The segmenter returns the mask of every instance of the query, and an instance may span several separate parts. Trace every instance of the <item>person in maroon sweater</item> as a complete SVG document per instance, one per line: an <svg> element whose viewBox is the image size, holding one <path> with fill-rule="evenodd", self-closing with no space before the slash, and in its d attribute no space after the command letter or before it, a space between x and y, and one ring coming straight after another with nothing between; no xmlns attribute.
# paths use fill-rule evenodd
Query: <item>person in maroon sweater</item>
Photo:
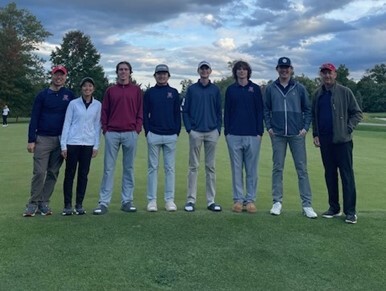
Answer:
<svg viewBox="0 0 386 291"><path fill-rule="evenodd" d="M105 137L104 171L100 189L98 206L94 209L93 214L98 215L105 214L111 201L114 183L114 172L119 149L122 145L123 157L123 172L121 194L121 210L127 212L135 212L136 208L133 203L134 181L134 160L136 152L138 135L142 129L143 119L143 102L142 93L140 87L131 83L132 68L129 62L123 61L116 65L117 83L106 90L102 104L101 121L103 133Z"/></svg>

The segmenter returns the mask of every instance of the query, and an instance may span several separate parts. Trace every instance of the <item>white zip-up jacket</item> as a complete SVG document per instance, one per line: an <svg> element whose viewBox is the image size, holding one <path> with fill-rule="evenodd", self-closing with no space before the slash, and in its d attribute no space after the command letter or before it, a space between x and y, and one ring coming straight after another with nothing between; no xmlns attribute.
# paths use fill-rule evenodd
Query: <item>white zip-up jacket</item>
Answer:
<svg viewBox="0 0 386 291"><path fill-rule="evenodd" d="M61 150L67 150L67 145L82 145L93 146L93 149L97 150L99 146L101 131L101 102L93 98L91 103L87 109L81 97L79 97L69 103L66 113L61 138Z"/></svg>

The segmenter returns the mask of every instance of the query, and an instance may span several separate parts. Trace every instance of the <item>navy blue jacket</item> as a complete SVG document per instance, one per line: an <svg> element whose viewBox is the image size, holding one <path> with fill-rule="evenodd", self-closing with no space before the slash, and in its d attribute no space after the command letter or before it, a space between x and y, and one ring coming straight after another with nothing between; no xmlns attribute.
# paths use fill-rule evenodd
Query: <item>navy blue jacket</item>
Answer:
<svg viewBox="0 0 386 291"><path fill-rule="evenodd" d="M179 135L181 128L180 96L177 90L168 85L162 86L155 85L147 90L144 95L143 112L143 124L146 136L149 131L155 134L162 135L171 135L175 134Z"/></svg>
<svg viewBox="0 0 386 291"><path fill-rule="evenodd" d="M246 86L242 86L236 82L228 87L226 91L224 113L224 135L228 134L246 136L252 136L263 135L264 128L263 125L263 103L261 91L259 86L251 81L250 80Z"/></svg>
<svg viewBox="0 0 386 291"><path fill-rule="evenodd" d="M36 135L47 136L59 136L61 135L67 107L70 101L74 99L75 97L72 91L62 86L59 91L54 91L48 88L41 91L36 97L34 102L29 125L28 143L36 142Z"/></svg>
<svg viewBox="0 0 386 291"><path fill-rule="evenodd" d="M219 87L210 82L205 86L199 81L188 87L186 96L183 105L183 119L185 128L188 133L192 130L200 132L209 132L217 129L220 134L221 132L222 120L221 97Z"/></svg>

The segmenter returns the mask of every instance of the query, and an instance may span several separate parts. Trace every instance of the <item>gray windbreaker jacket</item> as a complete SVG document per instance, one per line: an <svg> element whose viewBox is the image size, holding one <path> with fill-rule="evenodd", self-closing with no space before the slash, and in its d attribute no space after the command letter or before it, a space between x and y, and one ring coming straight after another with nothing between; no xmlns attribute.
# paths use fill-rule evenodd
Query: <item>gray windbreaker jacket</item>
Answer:
<svg viewBox="0 0 386 291"><path fill-rule="evenodd" d="M272 129L276 135L289 136L298 135L301 130L304 129L308 132L311 121L311 105L308 93L304 86L295 80L291 79L288 85L290 87L286 94L283 93L278 86L278 80L267 86L264 96L264 117L265 125L267 130Z"/></svg>

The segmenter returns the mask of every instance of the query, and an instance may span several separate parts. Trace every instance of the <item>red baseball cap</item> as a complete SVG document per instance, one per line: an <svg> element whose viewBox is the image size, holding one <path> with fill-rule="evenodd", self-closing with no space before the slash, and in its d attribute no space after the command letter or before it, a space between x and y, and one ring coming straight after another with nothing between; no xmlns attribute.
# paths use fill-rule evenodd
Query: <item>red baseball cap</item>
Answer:
<svg viewBox="0 0 386 291"><path fill-rule="evenodd" d="M326 69L332 71L336 71L336 67L331 63L325 63L320 66L320 70Z"/></svg>
<svg viewBox="0 0 386 291"><path fill-rule="evenodd" d="M59 71L64 72L62 73L67 74L67 69L62 65L58 65L54 67L53 66L52 73L53 74L54 74Z"/></svg>

